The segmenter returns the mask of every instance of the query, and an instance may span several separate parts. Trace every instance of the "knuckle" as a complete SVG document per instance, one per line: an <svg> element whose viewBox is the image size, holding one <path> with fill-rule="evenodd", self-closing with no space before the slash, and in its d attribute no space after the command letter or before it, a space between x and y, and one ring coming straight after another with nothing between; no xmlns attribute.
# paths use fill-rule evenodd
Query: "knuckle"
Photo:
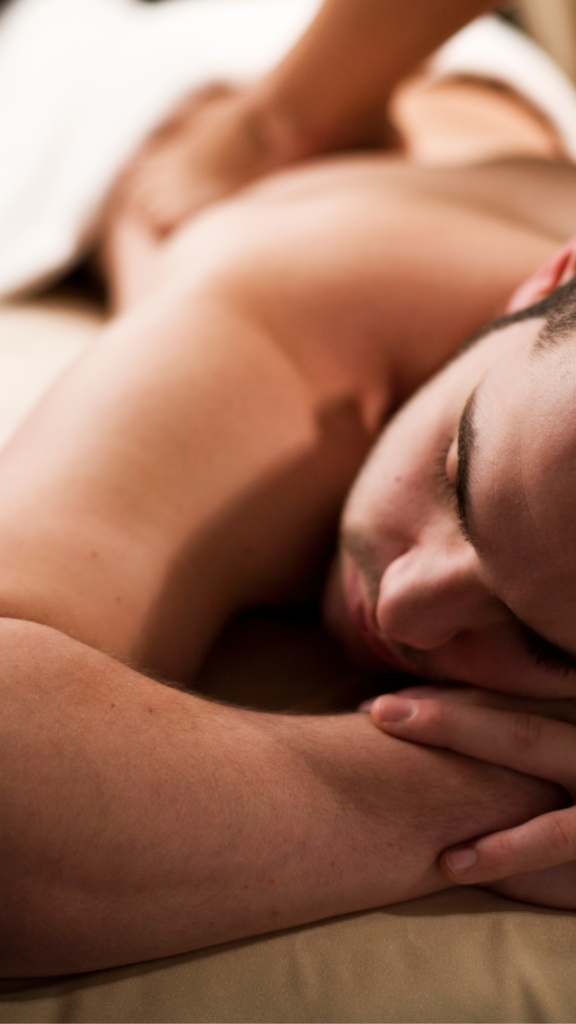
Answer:
<svg viewBox="0 0 576 1024"><path fill-rule="evenodd" d="M517 861L518 854L516 837L513 830L501 832L485 841L480 841L482 870L487 878L506 877L514 871L514 866Z"/></svg>
<svg viewBox="0 0 576 1024"><path fill-rule="evenodd" d="M500 861L505 863L510 862L514 855L516 850L515 843L515 838L513 832L506 831L499 834L496 841L491 844L491 848L489 852L492 854L492 860L496 862ZM486 851L483 852L486 860Z"/></svg>
<svg viewBox="0 0 576 1024"><path fill-rule="evenodd" d="M543 825L544 838L547 846L554 851L567 859L573 859L576 845L576 838L573 831L568 825L565 819L557 815L551 815Z"/></svg>
<svg viewBox="0 0 576 1024"><path fill-rule="evenodd" d="M514 748L520 751L530 751L539 745L542 737L542 730L543 722L541 718L524 711L517 711L511 713L511 737Z"/></svg>
<svg viewBox="0 0 576 1024"><path fill-rule="evenodd" d="M422 725L426 727L426 730L438 738L446 738L450 732L451 721L453 717L451 713L451 707L448 703L441 700L431 699L419 702L419 713Z"/></svg>

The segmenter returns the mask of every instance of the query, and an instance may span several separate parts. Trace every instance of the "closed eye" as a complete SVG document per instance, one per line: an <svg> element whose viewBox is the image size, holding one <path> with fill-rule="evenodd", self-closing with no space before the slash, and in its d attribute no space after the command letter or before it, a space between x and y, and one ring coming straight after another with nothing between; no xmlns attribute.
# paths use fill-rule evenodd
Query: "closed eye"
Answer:
<svg viewBox="0 0 576 1024"><path fill-rule="evenodd" d="M508 609L511 613L515 623L519 637L527 654L536 666L547 669L563 677L568 676L576 672L576 657L540 635L519 619ZM448 454L453 442L453 438L448 438L434 462L433 477L437 491L444 502L457 511L458 507L456 487L449 478L446 466Z"/></svg>
<svg viewBox="0 0 576 1024"><path fill-rule="evenodd" d="M528 655L537 666L549 669L559 675L565 677L576 671L576 658L553 643L542 637L525 624L517 621L516 625L523 645Z"/></svg>
<svg viewBox="0 0 576 1024"><path fill-rule="evenodd" d="M444 502L457 509L457 494L456 489L449 477L446 468L447 458L454 439L451 436L445 443L442 448L434 463L433 474L433 478L437 490Z"/></svg>

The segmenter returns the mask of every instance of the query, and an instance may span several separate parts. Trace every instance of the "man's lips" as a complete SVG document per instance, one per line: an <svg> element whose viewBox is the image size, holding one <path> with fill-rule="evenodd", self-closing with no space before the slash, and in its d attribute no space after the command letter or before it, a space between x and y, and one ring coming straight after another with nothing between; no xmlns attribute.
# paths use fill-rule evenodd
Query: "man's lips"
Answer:
<svg viewBox="0 0 576 1024"><path fill-rule="evenodd" d="M346 604L351 621L365 643L376 657L390 666L402 672L408 672L413 671L403 660L394 653L391 649L376 633L370 625L369 617L360 588L358 571L354 563L348 563L345 575L345 586Z"/></svg>

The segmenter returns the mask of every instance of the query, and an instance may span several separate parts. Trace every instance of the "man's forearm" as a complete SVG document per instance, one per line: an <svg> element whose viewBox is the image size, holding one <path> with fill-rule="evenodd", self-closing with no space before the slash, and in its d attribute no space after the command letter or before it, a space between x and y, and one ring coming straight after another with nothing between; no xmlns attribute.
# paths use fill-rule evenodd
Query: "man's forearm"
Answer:
<svg viewBox="0 0 576 1024"><path fill-rule="evenodd" d="M395 84L447 38L476 15L498 5L491 0L326 0L312 24L280 64L263 78L237 92L211 97L196 97L171 130L153 138L140 151L116 193L117 209L135 211L155 234L167 234L202 207L283 166L317 154L348 147L381 146L393 141L386 115L386 102Z"/></svg>
<svg viewBox="0 0 576 1024"><path fill-rule="evenodd" d="M383 737L363 715L316 719L256 714L209 703L152 681L55 631L32 623L0 620L3 692L0 792L4 838L0 860L0 895L3 921L0 966L3 975L33 975L82 971L158 957L399 900L443 887L446 883L434 863L440 850L473 834L516 822L561 802L553 787L438 751L433 752Z"/></svg>
<svg viewBox="0 0 576 1024"><path fill-rule="evenodd" d="M284 125L295 147L302 149L296 156L367 141L374 126L374 116L382 112L385 100L397 82L451 35L474 17L499 5L494 0L401 0L326 0L309 29L281 63L260 85L263 107L276 116L278 125Z"/></svg>

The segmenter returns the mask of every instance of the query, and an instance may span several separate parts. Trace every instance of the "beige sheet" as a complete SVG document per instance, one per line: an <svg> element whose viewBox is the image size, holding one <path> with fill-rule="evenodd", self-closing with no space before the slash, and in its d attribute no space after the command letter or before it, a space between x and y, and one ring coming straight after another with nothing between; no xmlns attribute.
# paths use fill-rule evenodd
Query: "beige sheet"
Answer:
<svg viewBox="0 0 576 1024"><path fill-rule="evenodd" d="M557 62L572 80L576 82L576 0L522 0L517 6L517 14L522 25L533 37Z"/></svg>

